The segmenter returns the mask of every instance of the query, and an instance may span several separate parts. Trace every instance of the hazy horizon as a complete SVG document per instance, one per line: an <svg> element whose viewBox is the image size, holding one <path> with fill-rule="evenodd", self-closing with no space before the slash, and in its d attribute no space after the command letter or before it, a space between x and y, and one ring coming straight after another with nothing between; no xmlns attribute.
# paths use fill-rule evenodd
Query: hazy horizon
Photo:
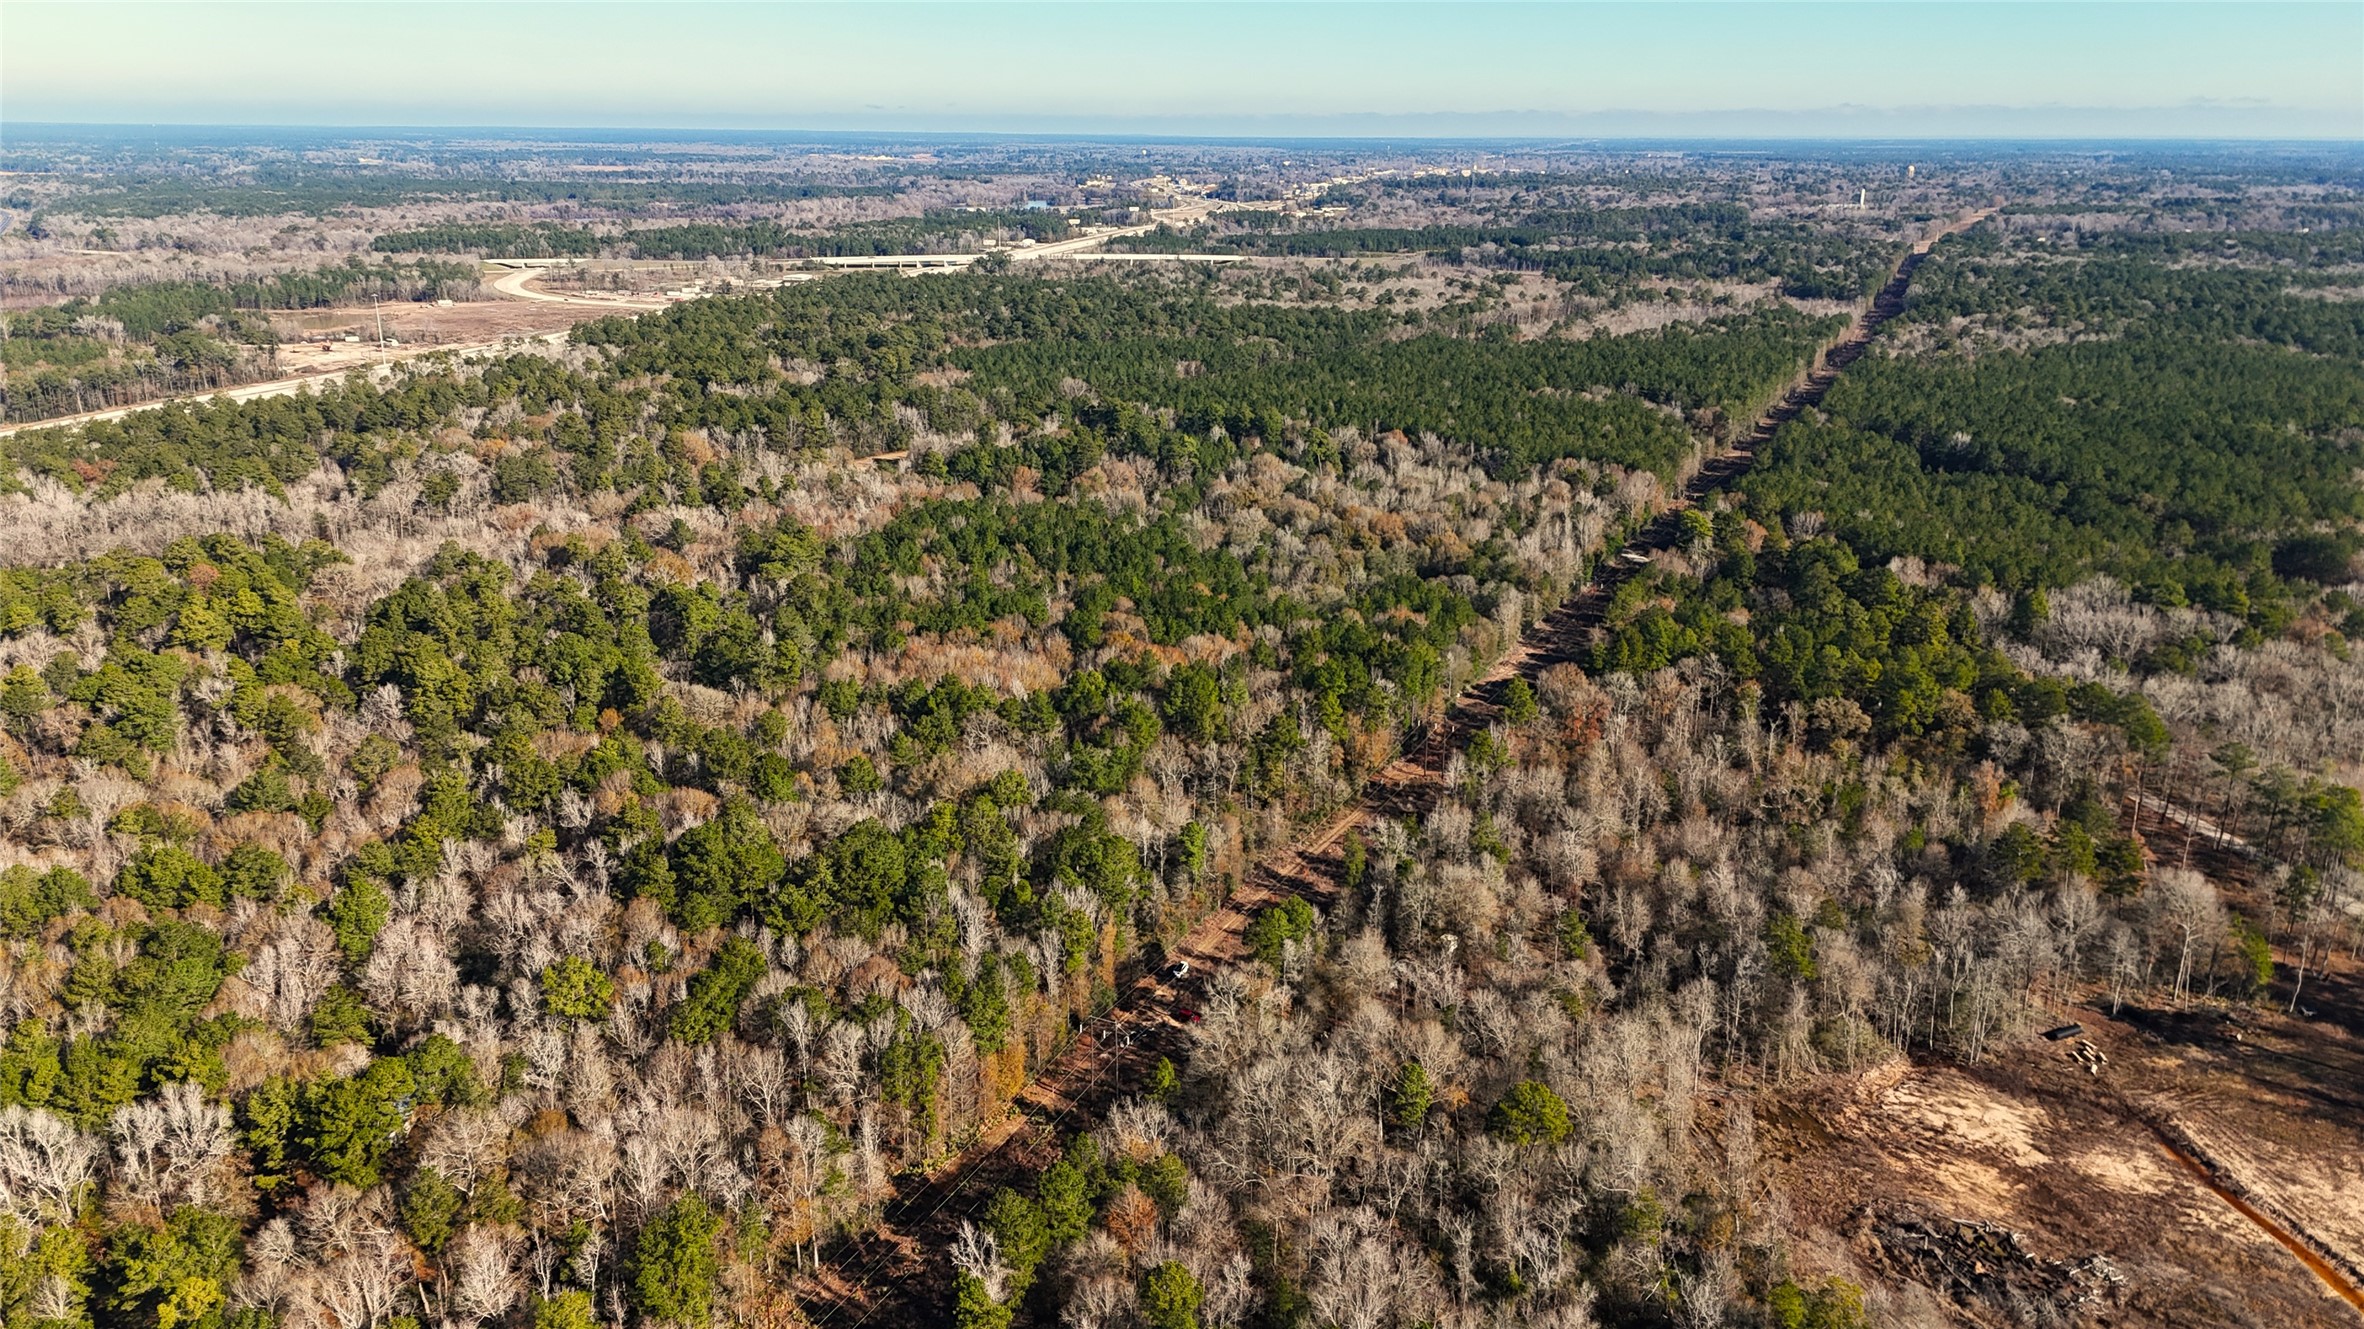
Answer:
<svg viewBox="0 0 2364 1329"><path fill-rule="evenodd" d="M1192 133L1154 130L1013 129L863 128L789 124L749 126L676 124L504 123L396 124L390 123L26 120L0 119L0 126L29 142L67 131L186 136L193 145L214 146L222 133L282 139L311 133L325 142L358 142L381 136L460 141L476 136L525 140L546 136L553 143L645 142L778 144L928 143L973 144L1008 142L1340 147L1403 144L1410 148L1513 148L1606 145L1639 150L1657 147L1698 151L1828 147L1849 149L1918 148L2094 150L2200 147L2364 147L2364 134L2218 133L2154 134L2090 132L2020 133L1971 131L1850 135L1836 132L1754 133L1671 129L1618 131L1571 128L1564 132L1422 132L1416 127L1356 133L1351 123L1339 123L1334 132L1310 129Z"/></svg>
<svg viewBox="0 0 2364 1329"><path fill-rule="evenodd" d="M2364 5L2320 3L1796 3L1327 4L591 4L9 4L0 5L0 125L83 124L320 128L498 128L1117 137L2074 140L2364 138Z"/></svg>

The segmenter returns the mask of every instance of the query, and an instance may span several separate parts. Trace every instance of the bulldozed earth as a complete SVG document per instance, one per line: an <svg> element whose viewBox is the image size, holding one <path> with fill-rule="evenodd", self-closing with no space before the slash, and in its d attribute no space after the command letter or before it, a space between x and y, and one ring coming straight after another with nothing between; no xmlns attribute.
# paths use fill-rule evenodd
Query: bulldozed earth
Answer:
<svg viewBox="0 0 2364 1329"><path fill-rule="evenodd" d="M2002 1047L1973 1066L1899 1061L1766 1106L1764 1139L1791 1199L1800 1261L1887 1291L1891 1322L1902 1324L2180 1326L2357 1326L2364 1313L2364 972L2350 956L2323 977L2311 976L2299 1012L2198 1001L2180 1010L2095 1000L2054 1006L2055 1024L2082 1024L2081 1034Z"/></svg>

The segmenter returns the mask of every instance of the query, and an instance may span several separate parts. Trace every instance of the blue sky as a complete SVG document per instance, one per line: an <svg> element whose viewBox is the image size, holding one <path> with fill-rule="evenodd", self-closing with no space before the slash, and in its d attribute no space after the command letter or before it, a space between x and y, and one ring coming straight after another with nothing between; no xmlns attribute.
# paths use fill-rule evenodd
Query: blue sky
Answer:
<svg viewBox="0 0 2364 1329"><path fill-rule="evenodd" d="M637 126L1149 134L2364 137L2364 4L2123 0L2093 4L1926 0L1562 3L882 3L792 4L586 3L61 4L0 0L0 122L59 121L275 124Z"/></svg>

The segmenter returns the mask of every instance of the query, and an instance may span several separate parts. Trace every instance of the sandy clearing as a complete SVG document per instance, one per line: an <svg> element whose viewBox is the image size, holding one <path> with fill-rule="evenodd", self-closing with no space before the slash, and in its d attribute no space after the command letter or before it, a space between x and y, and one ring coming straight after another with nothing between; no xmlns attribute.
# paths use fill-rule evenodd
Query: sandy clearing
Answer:
<svg viewBox="0 0 2364 1329"><path fill-rule="evenodd" d="M2109 1062L2092 1076L2070 1047L2037 1042L2001 1047L1975 1067L1897 1062L1849 1081L1835 1080L1764 1115L1768 1148L1794 1201L1801 1247L1827 1253L1817 1267L1887 1282L1922 1278L1864 1238L1889 1217L1914 1214L1992 1222L2019 1234L2035 1257L2068 1263L2104 1256L2124 1275L2097 1320L2112 1325L2356 1326L2357 1315L2334 1290L2364 1233L2364 1117L2339 1106L2355 1090L2353 1037L2329 1021L2302 1022L2257 1009L2104 1012L2081 1006L2054 1014L2082 1022ZM1958 1323L2014 1324L2004 1306L1931 1282ZM2160 1130L2206 1161L2178 1160Z"/></svg>
<svg viewBox="0 0 2364 1329"><path fill-rule="evenodd" d="M2047 1115L2040 1105L2002 1100L1983 1093L1961 1073L1945 1068L1904 1079L1880 1097L1878 1107L1921 1135L1955 1148L1995 1152L2014 1165L2030 1167L2050 1162L2049 1156L2035 1145L2037 1136L2047 1128Z"/></svg>

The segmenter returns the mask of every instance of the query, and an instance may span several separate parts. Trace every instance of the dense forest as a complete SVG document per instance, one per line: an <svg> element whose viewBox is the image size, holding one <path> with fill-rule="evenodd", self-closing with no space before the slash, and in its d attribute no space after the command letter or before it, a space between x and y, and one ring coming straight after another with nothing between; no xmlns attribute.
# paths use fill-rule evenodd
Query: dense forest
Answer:
<svg viewBox="0 0 2364 1329"><path fill-rule="evenodd" d="M451 222L384 232L372 238L371 249L380 253L463 253L494 257L531 258L586 257L598 254L607 242L590 228L553 223L487 223Z"/></svg>
<svg viewBox="0 0 2364 1329"><path fill-rule="evenodd" d="M1905 316L1813 415L1782 430L1743 490L1686 515L1677 547L1617 587L1602 631L1577 661L1512 684L1496 723L1450 765L1438 807L1347 843L1341 893L1323 916L1291 901L1249 928L1269 969L1209 980L1184 1060L1038 1176L977 1206L950 1258L960 1324L1855 1324L1950 1322L1916 1287L1869 1288L1798 1265L1744 1086L1765 1093L1910 1057L1974 1066L2031 1033L2065 994L2245 1006L2325 952L2364 944L2364 816L2352 762L2364 735L2358 670L2360 364L2335 336L2359 328L2354 306L2316 300L2315 247L2258 246L2297 268L2190 271L2105 240L2085 269L1978 234L1939 251ZM2243 890L2196 871L2133 826L2128 803L2165 797L2241 829L2271 871ZM1961 1310L2068 1318L2077 1301L1987 1303L1963 1288ZM2010 332L2074 319L2092 331L2015 349ZM2228 319L2214 292L2232 281L2260 294L2259 314ZM2132 1293L2136 1314L2171 1316L2172 1298ZM2127 321L2092 327L2105 300Z"/></svg>
<svg viewBox="0 0 2364 1329"><path fill-rule="evenodd" d="M793 1274L875 1213L890 1173L973 1133L1150 948L1218 901L1255 851L1342 802L1539 610L1565 595L1603 544L1661 503L1671 477L1801 364L1827 326L1776 310L1715 326L1536 348L1393 339L1391 319L1221 302L1186 276L1049 280L986 275L854 278L584 327L571 354L417 373L397 387L158 411L5 441L17 501L80 508L262 490L305 529L246 537L145 524L133 546L20 563L0 589L8 799L20 968L5 1122L63 1172L18 1214L20 1282L53 1319L338 1322L351 1295L417 1316L518 1311L531 1281L539 1316L692 1318ZM832 458L893 445L915 452L903 477L862 479ZM412 567L383 557L422 526L446 535ZM146 1181L116 1159L155 1120Z"/></svg>
<svg viewBox="0 0 2364 1329"><path fill-rule="evenodd" d="M102 423L0 436L0 1089L0 1318L50 1329L805 1324L869 1271L912 1181L957 1165L1040 1071L1279 851L1341 814L1556 606L1606 572L1598 625L1495 692L1424 809L1365 822L1336 847L1334 889L1257 912L1242 964L1192 976L1150 1082L980 1194L905 1297L961 1329L1936 1325L1965 1291L1870 1264L1796 1220L1774 1135L1786 1093L1889 1066L1975 1066L2028 1039L2060 1001L2277 1006L2364 940L2364 674L2363 331L2346 238L2249 229L2205 247L2010 215L1937 245L1901 314L1733 488L1680 498L1847 326L1796 300L1858 300L1897 261L1909 223L1767 218L1726 202L1579 204L1544 171L1370 186L1371 226L1224 220L1189 240L1256 257L1237 268L847 275L583 323L564 345L246 403L177 403ZM1579 335L1451 319L1294 279L1305 256L1419 252L1598 294L1710 278L1759 288L1657 325ZM12 318L8 342L221 336L306 291L145 288ZM385 253L575 244L569 227L444 221L378 237ZM704 221L631 232L633 245L709 255L815 242L770 222ZM923 244L1062 221L1029 211L839 226L829 243ZM2177 1291L2133 1288L2128 1314L2168 1319ZM326 270L441 280L427 261ZM1639 563L1614 552L1642 530L1674 532Z"/></svg>
<svg viewBox="0 0 2364 1329"><path fill-rule="evenodd" d="M2169 256L2130 258L2121 243L2081 259L1970 243L1925 268L1898 337L1925 353L1876 357L1848 376L1827 401L1828 418L1785 433L1749 489L1784 511L1817 510L1870 557L1909 555L1960 567L1970 580L2020 592L2058 588L2106 571L2168 609L2190 603L2279 631L2296 611L2288 579L2338 586L2348 582L2364 500L2353 475L2363 453L2364 381L2354 371L2364 350L2356 304L2314 294L2304 283L2347 255L2310 244L2296 269L2256 266L2190 269Z"/></svg>
<svg viewBox="0 0 2364 1329"><path fill-rule="evenodd" d="M681 424L786 437L816 408L835 420L874 426L881 451L900 445L913 425L896 414L906 407L938 433L971 434L991 419L1024 422L1076 414L1119 447L1156 451L1160 433L1257 438L1320 448L1314 433L1343 427L1454 438L1479 448L1497 469L1566 454L1602 458L1670 477L1692 448L1691 431L1728 437L1839 325L1771 305L1704 326L1678 325L1639 337L1531 342L1399 335L1401 320L1384 312L1228 302L1200 276L1156 283L1097 277L1051 284L979 274L921 284L884 277L835 281L825 291L789 288L766 302L698 302L649 318L586 328L586 341L614 348L623 370L680 365L672 385ZM813 364L817 383L794 383L773 361ZM720 384L773 385L764 395L712 391ZM1077 384L1107 395L1098 409L1069 389Z"/></svg>

